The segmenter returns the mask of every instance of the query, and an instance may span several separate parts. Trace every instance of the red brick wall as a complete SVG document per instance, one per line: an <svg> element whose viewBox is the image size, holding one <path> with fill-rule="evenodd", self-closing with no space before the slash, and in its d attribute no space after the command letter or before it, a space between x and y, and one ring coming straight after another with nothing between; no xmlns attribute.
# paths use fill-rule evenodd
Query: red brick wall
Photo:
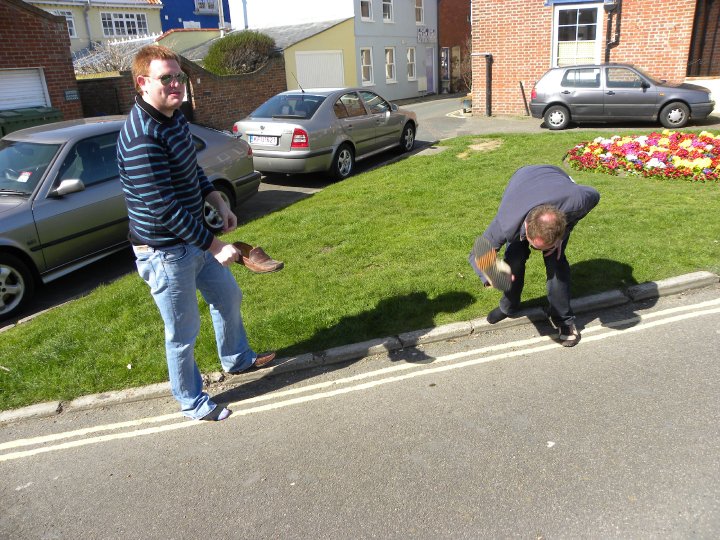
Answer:
<svg viewBox="0 0 720 540"><path fill-rule="evenodd" d="M11 68L43 68L46 83L52 107L59 109L65 119L82 118L82 109L80 101L65 101L65 90L77 90L70 49L70 43L65 18L55 16L18 0L0 0L0 69Z"/></svg>
<svg viewBox="0 0 720 540"><path fill-rule="evenodd" d="M471 8L471 0L438 0L438 34L440 47L447 47L451 49L451 55L453 47L459 47L461 56L465 53L465 47L467 40L471 34L471 27L469 19ZM451 75L451 91L466 91L461 81L455 80ZM461 61L461 58L452 58L451 63L451 73L454 69L452 63Z"/></svg>
<svg viewBox="0 0 720 540"><path fill-rule="evenodd" d="M255 73L246 75L218 76L185 59L181 59L181 67L190 78L192 102L192 118L193 122L222 130L231 130L234 122L243 118L272 96L287 89L283 57L272 58L267 66ZM135 91L130 72L124 72L118 76L99 79L78 80L85 116L94 116L108 114L126 114L134 104Z"/></svg>
<svg viewBox="0 0 720 540"><path fill-rule="evenodd" d="M553 6L545 7L543 0L506 0L495 2L472 0L473 48L474 53L488 52L493 55L492 74L492 114L526 114L519 82L524 83L528 102L533 84L551 67L552 45ZM656 77L681 83L685 79L696 0L622 0L622 15L619 46L611 49L610 62L631 62ZM485 115L486 82L486 64L484 56L474 56L473 61L473 114ZM604 43L606 34L607 14L601 11L602 23L597 30ZM605 60L603 47L601 60Z"/></svg>

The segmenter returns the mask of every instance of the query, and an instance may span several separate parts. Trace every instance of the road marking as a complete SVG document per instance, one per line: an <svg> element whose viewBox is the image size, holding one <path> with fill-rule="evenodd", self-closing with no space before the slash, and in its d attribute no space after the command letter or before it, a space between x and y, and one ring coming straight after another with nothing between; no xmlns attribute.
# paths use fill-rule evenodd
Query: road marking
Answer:
<svg viewBox="0 0 720 540"><path fill-rule="evenodd" d="M225 422L242 417L369 389L422 376L475 366L494 361L519 357L555 349L559 346L549 335L531 338L437 357L429 364L405 363L337 380L314 384L305 387L275 392L231 404L234 413ZM0 443L0 451L29 446L44 445L33 449L8 453L0 455L0 462L11 461L44 453L188 428L204 426L203 422L186 420L178 413L98 426L51 435ZM720 313L720 299L645 314L618 321L590 326L583 330L583 342L590 342L648 329L698 317ZM46 445L61 440L85 436L96 433L136 427L164 422L171 423L118 433L100 435L52 445ZM279 399L273 403L248 407L253 404ZM332 388L342 385L350 385L343 388ZM299 394L310 394L305 396L291 397ZM464 358L470 359L453 363ZM383 377L375 380L368 379Z"/></svg>

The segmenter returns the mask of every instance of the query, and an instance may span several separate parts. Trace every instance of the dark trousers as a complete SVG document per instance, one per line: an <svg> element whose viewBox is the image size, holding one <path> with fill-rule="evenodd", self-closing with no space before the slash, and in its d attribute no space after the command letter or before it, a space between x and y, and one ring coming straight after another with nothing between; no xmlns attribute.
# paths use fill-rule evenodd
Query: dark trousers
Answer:
<svg viewBox="0 0 720 540"><path fill-rule="evenodd" d="M549 315L552 321L556 325L573 323L575 318L570 305L570 266L565 254L568 238L563 243L561 256L558 260L556 252L543 258L546 269L546 286L549 305ZM518 309L524 284L526 263L531 251L527 240L509 243L505 249L504 259L510 267L515 278L509 291L504 294L500 302L500 308L506 315L513 316Z"/></svg>

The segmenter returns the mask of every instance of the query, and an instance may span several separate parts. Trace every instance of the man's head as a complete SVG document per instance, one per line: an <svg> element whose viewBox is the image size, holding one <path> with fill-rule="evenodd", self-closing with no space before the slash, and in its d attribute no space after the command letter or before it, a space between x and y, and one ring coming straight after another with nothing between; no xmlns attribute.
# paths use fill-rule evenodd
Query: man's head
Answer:
<svg viewBox="0 0 720 540"><path fill-rule="evenodd" d="M526 236L531 246L536 249L544 251L555 247L564 237L567 225L565 213L561 211L554 206L546 204L535 207L531 210L525 219Z"/></svg>
<svg viewBox="0 0 720 540"><path fill-rule="evenodd" d="M133 60L132 73L137 91L142 94L145 101L167 116L172 116L173 112L180 107L185 95L185 85L188 77L180 70L179 58L175 52L165 47L158 45L149 45L140 49Z"/></svg>

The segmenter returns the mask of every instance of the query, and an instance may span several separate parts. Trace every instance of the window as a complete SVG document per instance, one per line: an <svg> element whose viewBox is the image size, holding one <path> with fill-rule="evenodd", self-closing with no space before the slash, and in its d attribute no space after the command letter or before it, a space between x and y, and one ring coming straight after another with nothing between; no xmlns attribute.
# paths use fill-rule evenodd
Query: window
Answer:
<svg viewBox="0 0 720 540"><path fill-rule="evenodd" d="M416 51L414 47L410 47L407 51L407 77L410 82L416 80L416 61L415 59L416 55Z"/></svg>
<svg viewBox="0 0 720 540"><path fill-rule="evenodd" d="M146 15L141 13L119 13L114 12L110 13L101 13L101 17L104 36L108 37L119 36L139 36L148 34L148 28Z"/></svg>
<svg viewBox="0 0 720 540"><path fill-rule="evenodd" d="M587 88L600 88L600 72L599 68L590 68L588 69L569 69L565 74L562 80L561 85L564 87Z"/></svg>
<svg viewBox="0 0 720 540"><path fill-rule="evenodd" d="M52 10L51 13L61 16L65 17L68 29L69 35L72 38L77 37L72 11L58 10Z"/></svg>
<svg viewBox="0 0 720 540"><path fill-rule="evenodd" d="M383 22L393 22L393 4L392 0L382 0L383 18Z"/></svg>
<svg viewBox="0 0 720 540"><path fill-rule="evenodd" d="M367 91L360 91L363 100L367 106L370 110L371 114L383 114L391 110L391 105L386 101L378 95L373 92Z"/></svg>
<svg viewBox="0 0 720 540"><path fill-rule="evenodd" d="M337 117L340 118L346 118L362 116L366 115L366 111L359 96L355 93L349 93L340 97L335 103L333 108Z"/></svg>
<svg viewBox="0 0 720 540"><path fill-rule="evenodd" d="M107 134L79 141L69 153L60 168L59 181L67 179L80 179L86 187L117 177L118 173L116 149L118 133L112 132Z"/></svg>
<svg viewBox="0 0 720 540"><path fill-rule="evenodd" d="M360 3L361 20L372 21L372 0L361 0Z"/></svg>
<svg viewBox="0 0 720 540"><path fill-rule="evenodd" d="M608 88L642 88L643 80L634 72L628 69L616 67L606 68L605 72L606 76L606 84Z"/></svg>
<svg viewBox="0 0 720 540"><path fill-rule="evenodd" d="M216 0L195 0L195 8L196 13L210 13L214 14L218 13L218 6Z"/></svg>
<svg viewBox="0 0 720 540"><path fill-rule="evenodd" d="M415 0L415 18L416 24L420 25L424 24L424 17L423 0Z"/></svg>
<svg viewBox="0 0 720 540"><path fill-rule="evenodd" d="M389 47L385 49L385 60L386 78L386 82L396 82L395 67L395 48Z"/></svg>
<svg viewBox="0 0 720 540"><path fill-rule="evenodd" d="M600 63L600 40L598 36L598 30L599 12L601 4L591 7L587 4L580 4L573 6L556 7L555 16L555 29L554 66L561 66L588 63Z"/></svg>
<svg viewBox="0 0 720 540"><path fill-rule="evenodd" d="M362 85L373 85L374 83L373 75L372 52L372 48L361 48L360 51L361 59L362 81Z"/></svg>

